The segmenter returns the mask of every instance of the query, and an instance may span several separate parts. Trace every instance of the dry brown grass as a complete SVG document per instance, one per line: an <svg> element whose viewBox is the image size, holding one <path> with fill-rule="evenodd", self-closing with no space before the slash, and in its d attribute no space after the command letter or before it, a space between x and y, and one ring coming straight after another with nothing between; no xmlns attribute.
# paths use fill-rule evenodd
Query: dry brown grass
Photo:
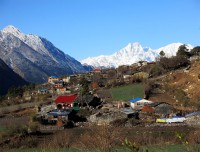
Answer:
<svg viewBox="0 0 200 152"><path fill-rule="evenodd" d="M190 144L199 144L200 140L200 130L191 128L179 127L171 127L167 128L163 127L156 127L148 128L142 127L134 128L114 127L110 127L105 125L99 126L94 125L86 128L79 128L69 129L56 133L53 137L48 143L47 139L43 144L42 147L47 149L49 148L53 149L66 148L73 148L80 149L86 151L90 151L109 152L119 147L122 147L125 140L126 139L132 143L136 143L139 147L153 145L165 145L182 144L186 143L186 141ZM176 133L180 133L182 136L181 140L177 138Z"/></svg>
<svg viewBox="0 0 200 152"><path fill-rule="evenodd" d="M45 147L46 144L48 146L46 147L59 148L57 147L64 148L69 148L73 146L71 145L75 142L77 142L77 138L78 137L74 136L73 132L69 130L65 130L65 131L58 132L50 139L48 139L40 146Z"/></svg>
<svg viewBox="0 0 200 152"><path fill-rule="evenodd" d="M104 125L100 126L93 126L88 129L90 130L88 130L80 136L80 146L81 146L85 149L90 151L96 149L97 151L104 152L109 152L113 150L113 148L116 148L117 146L121 146L121 144L125 137L123 136L121 128L117 128L111 127Z"/></svg>
<svg viewBox="0 0 200 152"><path fill-rule="evenodd" d="M42 145L41 143L41 148L45 150L50 149L70 148L83 149L81 150L87 151L91 151L95 150L101 152L109 152L113 150L115 148L119 146L122 146L122 142L123 142L125 138L122 133L122 129L120 128L112 128L108 126L104 125L103 126L99 126L93 125L95 126L91 126L88 128L81 129L79 128L71 129L67 129L63 131L58 132L50 139L52 140L45 140Z"/></svg>
<svg viewBox="0 0 200 152"><path fill-rule="evenodd" d="M178 144L182 144L186 142L186 141L190 144L200 144L200 129L183 126L177 127L178 126L172 127L129 127L131 128L123 127L112 127L105 125L100 126L94 125L84 127L79 127L71 129L67 129L60 131L56 132L52 135L48 136L42 136L42 139L35 136L31 136L15 137L14 141L8 146L13 147L40 147L44 151L52 151L56 150L57 151L70 148L81 149L81 150L90 151L109 152L116 148L121 147L125 140L126 139L132 143L136 143L139 147L153 145L163 145ZM181 140L177 138L176 133L182 134Z"/></svg>

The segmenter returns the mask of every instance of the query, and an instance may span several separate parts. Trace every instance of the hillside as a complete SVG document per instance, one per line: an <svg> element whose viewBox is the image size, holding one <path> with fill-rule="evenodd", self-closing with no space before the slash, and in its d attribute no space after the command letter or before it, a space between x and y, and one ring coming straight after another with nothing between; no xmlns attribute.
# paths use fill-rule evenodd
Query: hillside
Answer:
<svg viewBox="0 0 200 152"><path fill-rule="evenodd" d="M13 86L20 86L28 84L25 80L22 79L19 75L15 73L0 59L0 96L6 94L8 89Z"/></svg>
<svg viewBox="0 0 200 152"><path fill-rule="evenodd" d="M200 66L200 62L199 61L195 61L191 64L191 68L188 70L184 70L176 72L171 74L172 79L169 82L172 87L176 88L180 88L186 93L190 100L190 101L195 103L200 101L200 90L198 88L200 84L200 79L198 78Z"/></svg>
<svg viewBox="0 0 200 152"><path fill-rule="evenodd" d="M181 108L185 107L189 107L193 109L199 109L200 95L200 91L198 88L200 84L200 79L197 77L199 76L200 62L199 60L195 60L197 61L192 61L191 66L190 68L181 69L173 71L157 79L157 81L163 85L162 88L164 91L164 93L160 94L153 95L150 99L156 101L160 101L167 102L174 105L181 109Z"/></svg>
<svg viewBox="0 0 200 152"><path fill-rule="evenodd" d="M47 81L47 78L52 75L58 76L70 74L79 73L87 71L81 64L81 63L76 60L72 57L66 54L52 44L51 42L44 38L40 37L36 35L29 34L25 34L13 26L8 26L0 31L0 57L6 64L23 78L27 81L41 83Z"/></svg>

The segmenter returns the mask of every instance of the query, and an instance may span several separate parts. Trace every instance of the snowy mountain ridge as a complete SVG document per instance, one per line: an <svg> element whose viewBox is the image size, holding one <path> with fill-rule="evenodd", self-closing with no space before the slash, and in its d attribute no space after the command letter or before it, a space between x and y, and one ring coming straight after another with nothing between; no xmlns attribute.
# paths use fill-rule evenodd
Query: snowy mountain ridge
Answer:
<svg viewBox="0 0 200 152"><path fill-rule="evenodd" d="M13 26L9 25L0 31L0 58L14 71L27 81L32 82L46 82L48 77L52 75L58 76L71 74L85 72L87 71L83 65L78 61L63 52L54 46L51 42L46 39L36 35L30 34L25 34Z"/></svg>
<svg viewBox="0 0 200 152"><path fill-rule="evenodd" d="M51 56L49 52L44 46L39 36L31 34L25 34L20 31L20 30L15 27L11 25L10 25L6 27L2 30L2 32L7 33L9 33L13 35L18 38L26 44L41 54L47 54L51 57L57 62L53 57L54 56Z"/></svg>
<svg viewBox="0 0 200 152"><path fill-rule="evenodd" d="M149 61L147 62L155 61L155 60L159 55L160 52L163 51L167 57L175 56L178 49L181 45L184 45L181 43L173 43L165 46L158 49L154 50L148 47L141 47L143 46L139 43L138 42L134 43L130 43L125 47L113 54L109 56L105 56L103 55L95 57L90 57L81 61L82 64L87 64L96 67L105 67L107 68L111 67L115 67L115 68L121 65L130 65L134 63L136 63L140 61ZM194 48L190 45L187 45L188 50Z"/></svg>

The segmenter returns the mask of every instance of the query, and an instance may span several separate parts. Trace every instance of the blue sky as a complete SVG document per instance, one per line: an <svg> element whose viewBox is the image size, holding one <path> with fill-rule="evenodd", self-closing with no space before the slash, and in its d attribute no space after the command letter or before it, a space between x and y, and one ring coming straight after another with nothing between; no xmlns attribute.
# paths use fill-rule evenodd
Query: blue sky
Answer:
<svg viewBox="0 0 200 152"><path fill-rule="evenodd" d="M93 56L104 55L109 55L119 50L124 47L129 43L138 42L145 47L151 47L153 50L174 42L181 42L186 44L190 44L194 46L200 46L200 0L0 0L0 29L2 29L8 25L13 25L26 34L35 34L44 37L53 43L58 48L78 60Z"/></svg>

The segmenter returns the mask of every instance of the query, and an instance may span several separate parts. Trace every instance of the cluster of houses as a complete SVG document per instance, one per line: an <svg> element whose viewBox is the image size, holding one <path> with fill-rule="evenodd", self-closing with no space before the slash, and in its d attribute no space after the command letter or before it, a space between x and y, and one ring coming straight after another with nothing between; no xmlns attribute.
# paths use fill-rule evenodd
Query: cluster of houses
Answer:
<svg viewBox="0 0 200 152"><path fill-rule="evenodd" d="M52 87L43 87L38 89L38 93L56 93L58 96L50 106L42 107L40 112L40 116L43 122L51 124L65 124L69 119L70 114L74 111L78 111L80 109L76 100L78 96L75 94L71 94L71 88L74 84L74 91L79 89L78 83L73 82L77 82L77 75L73 75L67 77L61 78L55 77L57 76L52 76L48 78L48 84ZM136 113L143 114L149 115L153 115L157 114L158 118L154 120L154 122L161 123L185 122L191 118L190 115L183 114L174 110L173 106L167 103L163 102L158 103L141 98L134 98L129 101L128 107L121 106L117 106L112 112L120 111L120 115L125 114L128 118L136 115ZM130 73L130 74L127 73L123 75L124 80L129 80L129 78L134 76L137 77L147 77L149 76L142 72L139 72L135 74ZM94 69L93 73L90 74L90 76L94 76L93 79L97 78L100 73L104 78L109 78L108 73L101 72L101 69ZM93 114L92 119L95 117L100 116L98 111L94 116ZM141 66L146 65L146 62L140 62ZM104 91L103 93L104 97L106 94ZM100 98L104 101L100 96L97 97ZM91 85L95 87L97 85ZM115 118L115 115L112 117ZM107 97L108 99L111 97Z"/></svg>
<svg viewBox="0 0 200 152"><path fill-rule="evenodd" d="M48 83L50 83L55 86L53 87L55 88L57 93L60 94L69 93L71 92L67 89L68 88L64 86L65 83L69 83L70 81L70 77L66 77L62 79L59 79L59 78L55 76L52 76L48 78Z"/></svg>
<svg viewBox="0 0 200 152"><path fill-rule="evenodd" d="M189 114L175 113L173 106L167 103L162 102L160 103L155 103L155 102L140 98L134 98L129 101L129 105L115 106L107 104L102 106L102 111L100 108L99 111L95 114L91 115L88 120L91 122L94 122L98 124L106 123L108 124L112 121L116 119L121 118L125 116L127 118L132 118L149 119L146 117L142 118L143 114L147 114L144 116L150 116L154 114L158 114L159 118L154 118L154 123L174 123L191 122L199 116L200 116L200 112L193 113ZM51 105L48 105L40 108L39 112L39 118L42 123L45 124L57 125L62 126L68 123L72 118L76 112L80 110L79 104L76 99L77 99L78 95L76 94L72 94L68 95L63 95L59 96L53 101ZM105 112L105 110L107 107L109 111Z"/></svg>
<svg viewBox="0 0 200 152"><path fill-rule="evenodd" d="M59 95L66 94L70 94L72 89L70 88L73 88L76 92L79 88L78 83L82 75L83 76L90 82L91 82L91 88L94 89L98 89L99 87L108 85L110 83L116 82L129 83L135 78L148 78L149 75L147 73L143 72L142 73L140 69L137 68L140 68L151 63L149 63L145 61L142 61L138 63L131 66L122 66L122 70L124 68L128 68L127 72L124 72L124 70L120 71L119 69L107 69L95 68L91 71L87 73L81 74L71 75L63 77L52 76L48 77L48 85L44 85L39 88L37 93L42 94L51 93L51 94L55 93Z"/></svg>
<svg viewBox="0 0 200 152"><path fill-rule="evenodd" d="M38 117L41 122L41 123L46 124L52 124L63 125L67 123L69 119L69 116L72 112L77 111L80 109L77 102L75 102L76 99L78 95L76 94L72 94L74 95L66 95L58 96L52 103L52 104L45 106L39 108L38 111Z"/></svg>
<svg viewBox="0 0 200 152"><path fill-rule="evenodd" d="M195 112L187 114L183 114L181 111L177 112L170 104L164 102L156 103L155 102L140 98L135 98L131 100L130 101L130 105L132 109L141 111L143 113L147 113L149 114L154 113L159 114L157 115L161 117L154 120L157 123L183 123L183 122L187 123L191 125L199 125L200 112Z"/></svg>
<svg viewBox="0 0 200 152"><path fill-rule="evenodd" d="M55 94L59 94L57 95L66 94L70 94L71 92L70 87L72 86L67 86L67 84L71 83L69 82L74 80L72 79L77 76L71 75L73 76L69 76L62 78L60 78L56 76L50 76L48 79L48 83L44 84L39 88L38 87L37 93L42 94L48 94L46 93Z"/></svg>

